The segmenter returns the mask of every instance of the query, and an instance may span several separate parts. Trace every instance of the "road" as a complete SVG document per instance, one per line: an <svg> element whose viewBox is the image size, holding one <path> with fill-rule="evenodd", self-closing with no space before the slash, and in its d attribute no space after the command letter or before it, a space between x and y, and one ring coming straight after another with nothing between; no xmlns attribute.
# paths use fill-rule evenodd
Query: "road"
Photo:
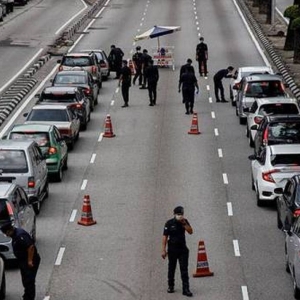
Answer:
<svg viewBox="0 0 300 300"><path fill-rule="evenodd" d="M292 299L292 282L289 275L285 273L284 258L284 236L276 227L276 209L271 206L260 208L256 206L255 195L251 189L250 164L247 158L252 152L245 137L245 127L239 125L231 104L214 103L212 75L221 68L229 66L260 65L264 63L240 17L233 0L214 1L208 0L190 1L158 0L108 0L106 7L74 49L100 47L108 51L111 43L121 47L128 58L136 45L133 41L134 36L145 31L154 25L181 25L182 31L161 38L161 44L175 46L176 70L160 69L157 106L149 108L147 92L135 86L131 86L129 108L121 108L122 101L116 80L110 79L104 83L99 99L100 103L93 114L87 132L82 132L78 143L70 154L69 169L66 173L62 183L50 184L50 198L45 201L38 219L38 247L41 253L42 261L37 280L37 299L105 299L182 299L179 273L176 279L176 294L167 295L167 262L160 257L162 232L165 220L172 217L173 207L183 204L188 219L194 228L194 234L186 238L190 249L190 275L195 271L198 241L204 239L211 271L215 272L214 277L191 279L191 289L194 293L194 299L218 299L231 300L248 299L273 300ZM195 106L198 116L201 135L187 135L191 125L191 116L186 116L177 90L179 67L189 56L194 60L196 45L201 34L209 46L209 75L207 79L199 78L201 92ZM95 226L87 227L77 225L81 210L84 194L90 195ZM22 290L18 271L11 268L8 272L8 300L17 299ZM116 137L111 139L100 138L106 114L110 114ZM41 80L48 75L55 63L55 57L36 75ZM150 49L156 46L156 39L138 42L143 47ZM75 219L70 219L72 212L77 213ZM57 254L64 251L60 262ZM21 116L16 122L22 122Z"/></svg>

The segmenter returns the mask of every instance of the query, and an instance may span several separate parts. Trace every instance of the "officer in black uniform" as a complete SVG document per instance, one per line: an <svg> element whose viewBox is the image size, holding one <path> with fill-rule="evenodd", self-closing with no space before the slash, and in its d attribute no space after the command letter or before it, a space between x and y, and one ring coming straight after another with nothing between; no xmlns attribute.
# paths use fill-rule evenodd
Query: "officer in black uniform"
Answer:
<svg viewBox="0 0 300 300"><path fill-rule="evenodd" d="M125 60L123 60L122 65L123 66L120 72L119 85L120 86L122 82L122 94L124 102L124 105L121 107L128 107L129 97L129 89L131 85L131 70L127 65L127 61Z"/></svg>
<svg viewBox="0 0 300 300"><path fill-rule="evenodd" d="M226 69L222 69L217 72L214 76L214 88L215 92L216 102L229 102L225 99L224 92L224 88L222 83L222 79L225 78L231 78L235 75L232 74L234 69L232 66L230 66ZM221 99L220 101L219 95L219 91L220 89Z"/></svg>
<svg viewBox="0 0 300 300"><path fill-rule="evenodd" d="M34 300L36 291L35 290L35 280L38 269L40 262L40 257L37 251L34 240L31 237L26 231L20 228L15 228L11 223L7 223L1 227L1 231L7 236L12 238L12 245L14 254L18 262L21 274L24 291L23 300Z"/></svg>
<svg viewBox="0 0 300 300"><path fill-rule="evenodd" d="M196 50L196 60L198 61L199 67L199 72L200 76L202 76L204 71L204 76L207 76L208 71L207 70L208 51L208 48L206 43L204 43L204 39L202 36L200 39L200 43L197 45ZM202 67L203 65L203 69L202 71Z"/></svg>
<svg viewBox="0 0 300 300"><path fill-rule="evenodd" d="M141 85L140 89L147 89L146 85L146 81L145 72L146 68L149 66L149 62L152 58L148 53L147 49L143 49L142 60L142 72L143 78L142 87Z"/></svg>
<svg viewBox="0 0 300 300"><path fill-rule="evenodd" d="M116 76L115 79L119 79L120 75L120 71L122 67L122 61L124 54L121 48L114 46L116 45L111 45L111 50L109 55L108 58L111 70L116 72Z"/></svg>
<svg viewBox="0 0 300 300"><path fill-rule="evenodd" d="M157 91L157 85L159 78L159 74L157 66L154 66L154 63L152 59L149 62L149 66L146 68L145 73L145 78L146 76L148 90L150 103L149 106L153 106L156 105Z"/></svg>
<svg viewBox="0 0 300 300"><path fill-rule="evenodd" d="M137 79L139 80L139 85L142 85L142 58L143 54L140 52L141 48L142 47L138 46L136 48L136 53L132 55L132 60L134 64L136 73L133 79L133 83L134 85Z"/></svg>
<svg viewBox="0 0 300 300"><path fill-rule="evenodd" d="M188 220L184 218L184 210L182 206L179 206L174 209L174 217L166 222L163 233L162 246L162 258L164 259L168 256L169 265L168 266L168 293L174 293L174 289L175 279L174 279L177 260L179 261L183 289L182 294L191 298L193 295L189 288L188 262L189 254L189 250L186 245L185 233L186 231L190 234L192 234L193 230ZM168 252L166 249L167 246Z"/></svg>

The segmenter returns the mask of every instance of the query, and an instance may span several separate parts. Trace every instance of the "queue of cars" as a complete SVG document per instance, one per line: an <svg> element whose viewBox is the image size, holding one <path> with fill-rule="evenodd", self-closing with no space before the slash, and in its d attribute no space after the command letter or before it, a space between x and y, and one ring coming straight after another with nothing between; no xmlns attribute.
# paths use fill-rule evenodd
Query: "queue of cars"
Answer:
<svg viewBox="0 0 300 300"><path fill-rule="evenodd" d="M14 11L14 6L19 5L24 5L28 3L28 0L0 0L0 22L3 22L5 16L10 13Z"/></svg>
<svg viewBox="0 0 300 300"><path fill-rule="evenodd" d="M249 144L254 150L254 154L249 156L251 163L251 185L256 194L256 202L259 207L268 202L275 203L277 210L277 227L286 232L285 245L285 251L286 271L292 274L294 293L294 297L300 300L300 181L300 108L297 100L289 97L285 90L286 86L279 74L275 74L270 67L244 67L239 69L231 81L230 92L232 103L236 108L236 113L240 124L246 124L246 134Z"/></svg>

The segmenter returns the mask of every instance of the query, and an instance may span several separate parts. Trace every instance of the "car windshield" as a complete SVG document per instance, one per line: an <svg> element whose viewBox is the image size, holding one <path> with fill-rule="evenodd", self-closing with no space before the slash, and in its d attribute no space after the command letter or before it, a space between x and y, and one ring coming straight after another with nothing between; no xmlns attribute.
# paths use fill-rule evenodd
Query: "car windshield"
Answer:
<svg viewBox="0 0 300 300"><path fill-rule="evenodd" d="M100 52L95 52L95 53L97 57L98 61L103 60L104 60L104 57L102 53Z"/></svg>
<svg viewBox="0 0 300 300"><path fill-rule="evenodd" d="M45 102L61 102L72 103L77 101L76 98L77 97L73 94L61 93L63 94L56 93L52 94L52 93L50 94L42 94L40 100L40 101Z"/></svg>
<svg viewBox="0 0 300 300"><path fill-rule="evenodd" d="M11 132L9 136L9 139L16 140L33 140L41 147L49 147L50 145L49 136L48 132Z"/></svg>
<svg viewBox="0 0 300 300"><path fill-rule="evenodd" d="M55 77L54 82L54 84L86 84L87 80L86 81L86 76L80 75L63 74L59 74Z"/></svg>
<svg viewBox="0 0 300 300"><path fill-rule="evenodd" d="M278 123L271 123L269 129L268 137L272 139L276 139L283 140L293 143L300 143L300 123L288 122L289 123L280 122Z"/></svg>
<svg viewBox="0 0 300 300"><path fill-rule="evenodd" d="M66 111L61 109L33 109L28 116L27 121L46 121L55 122L53 121L64 122L69 121L69 119Z"/></svg>
<svg viewBox="0 0 300 300"><path fill-rule="evenodd" d="M262 115L283 114L297 114L300 112L295 104L285 103L273 103L271 104L266 104L261 106L259 110L259 114Z"/></svg>
<svg viewBox="0 0 300 300"><path fill-rule="evenodd" d="M6 199L0 199L0 226L4 225L5 224L9 221L12 221L10 217L9 210L9 205Z"/></svg>
<svg viewBox="0 0 300 300"><path fill-rule="evenodd" d="M300 154L278 154L276 155L271 155L271 162L272 166L287 166L285 165L294 166L300 166Z"/></svg>
<svg viewBox="0 0 300 300"><path fill-rule="evenodd" d="M241 72L241 77L245 77L250 76L250 75L255 73L256 74L269 74L269 72L265 71L245 71L247 72L243 71L245 72Z"/></svg>
<svg viewBox="0 0 300 300"><path fill-rule="evenodd" d="M246 97L272 97L283 96L285 95L282 83L279 81L274 80L272 81L266 81L248 82L246 85L244 93Z"/></svg>
<svg viewBox="0 0 300 300"><path fill-rule="evenodd" d="M28 168L26 159L25 154L23 150L22 150L1 149L0 150L0 173L24 173L28 172Z"/></svg>
<svg viewBox="0 0 300 300"><path fill-rule="evenodd" d="M91 66L92 64L92 63L90 58L85 56L83 57L78 56L74 56L72 57L65 57L62 62L63 65L68 66Z"/></svg>

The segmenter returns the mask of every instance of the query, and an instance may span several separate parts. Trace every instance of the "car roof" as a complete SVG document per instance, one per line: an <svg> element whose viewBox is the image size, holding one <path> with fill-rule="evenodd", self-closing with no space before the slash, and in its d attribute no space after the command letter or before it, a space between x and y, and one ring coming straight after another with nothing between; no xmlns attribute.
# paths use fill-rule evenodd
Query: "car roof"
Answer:
<svg viewBox="0 0 300 300"><path fill-rule="evenodd" d="M30 124L17 124L12 128L10 132L28 131L43 132L50 132L54 125L48 124L41 124L37 123L37 124L32 123Z"/></svg>
<svg viewBox="0 0 300 300"><path fill-rule="evenodd" d="M77 70L78 69L74 70L76 69L72 70L63 70L56 73L56 75L86 75L84 76L88 75L88 71L87 71L83 69Z"/></svg>
<svg viewBox="0 0 300 300"><path fill-rule="evenodd" d="M282 81L282 77L278 75L272 74L256 74L254 75L250 75L246 77L245 76L245 80L248 82L253 81Z"/></svg>
<svg viewBox="0 0 300 300"><path fill-rule="evenodd" d="M270 153L274 155L275 154L300 154L300 144L278 144L274 145L265 146L268 147L270 149Z"/></svg>
<svg viewBox="0 0 300 300"><path fill-rule="evenodd" d="M19 150L25 149L29 147L32 143L36 143L32 140L0 140L0 150L4 149Z"/></svg>
<svg viewBox="0 0 300 300"><path fill-rule="evenodd" d="M288 104L293 103L298 104L297 100L295 98L279 97L269 97L267 98L256 98L255 100L259 106L266 104L274 104L279 103Z"/></svg>
<svg viewBox="0 0 300 300"><path fill-rule="evenodd" d="M90 53L84 52L68 53L63 56L68 57L78 57L76 56L80 57L84 56L89 57L89 55L90 55L92 51L88 52Z"/></svg>
<svg viewBox="0 0 300 300"><path fill-rule="evenodd" d="M251 71L255 72L262 71L262 72L267 71L267 72L271 71L273 72L272 68L269 66L247 66L245 67L241 67L238 69L242 72L253 72Z"/></svg>
<svg viewBox="0 0 300 300"><path fill-rule="evenodd" d="M78 87L74 86L53 86L49 87L45 87L42 93L46 94L55 93L76 93L74 92L78 91Z"/></svg>
<svg viewBox="0 0 300 300"><path fill-rule="evenodd" d="M79 50L82 51L83 53L92 52L99 52L104 53L106 52L102 49L85 49L83 50Z"/></svg>

